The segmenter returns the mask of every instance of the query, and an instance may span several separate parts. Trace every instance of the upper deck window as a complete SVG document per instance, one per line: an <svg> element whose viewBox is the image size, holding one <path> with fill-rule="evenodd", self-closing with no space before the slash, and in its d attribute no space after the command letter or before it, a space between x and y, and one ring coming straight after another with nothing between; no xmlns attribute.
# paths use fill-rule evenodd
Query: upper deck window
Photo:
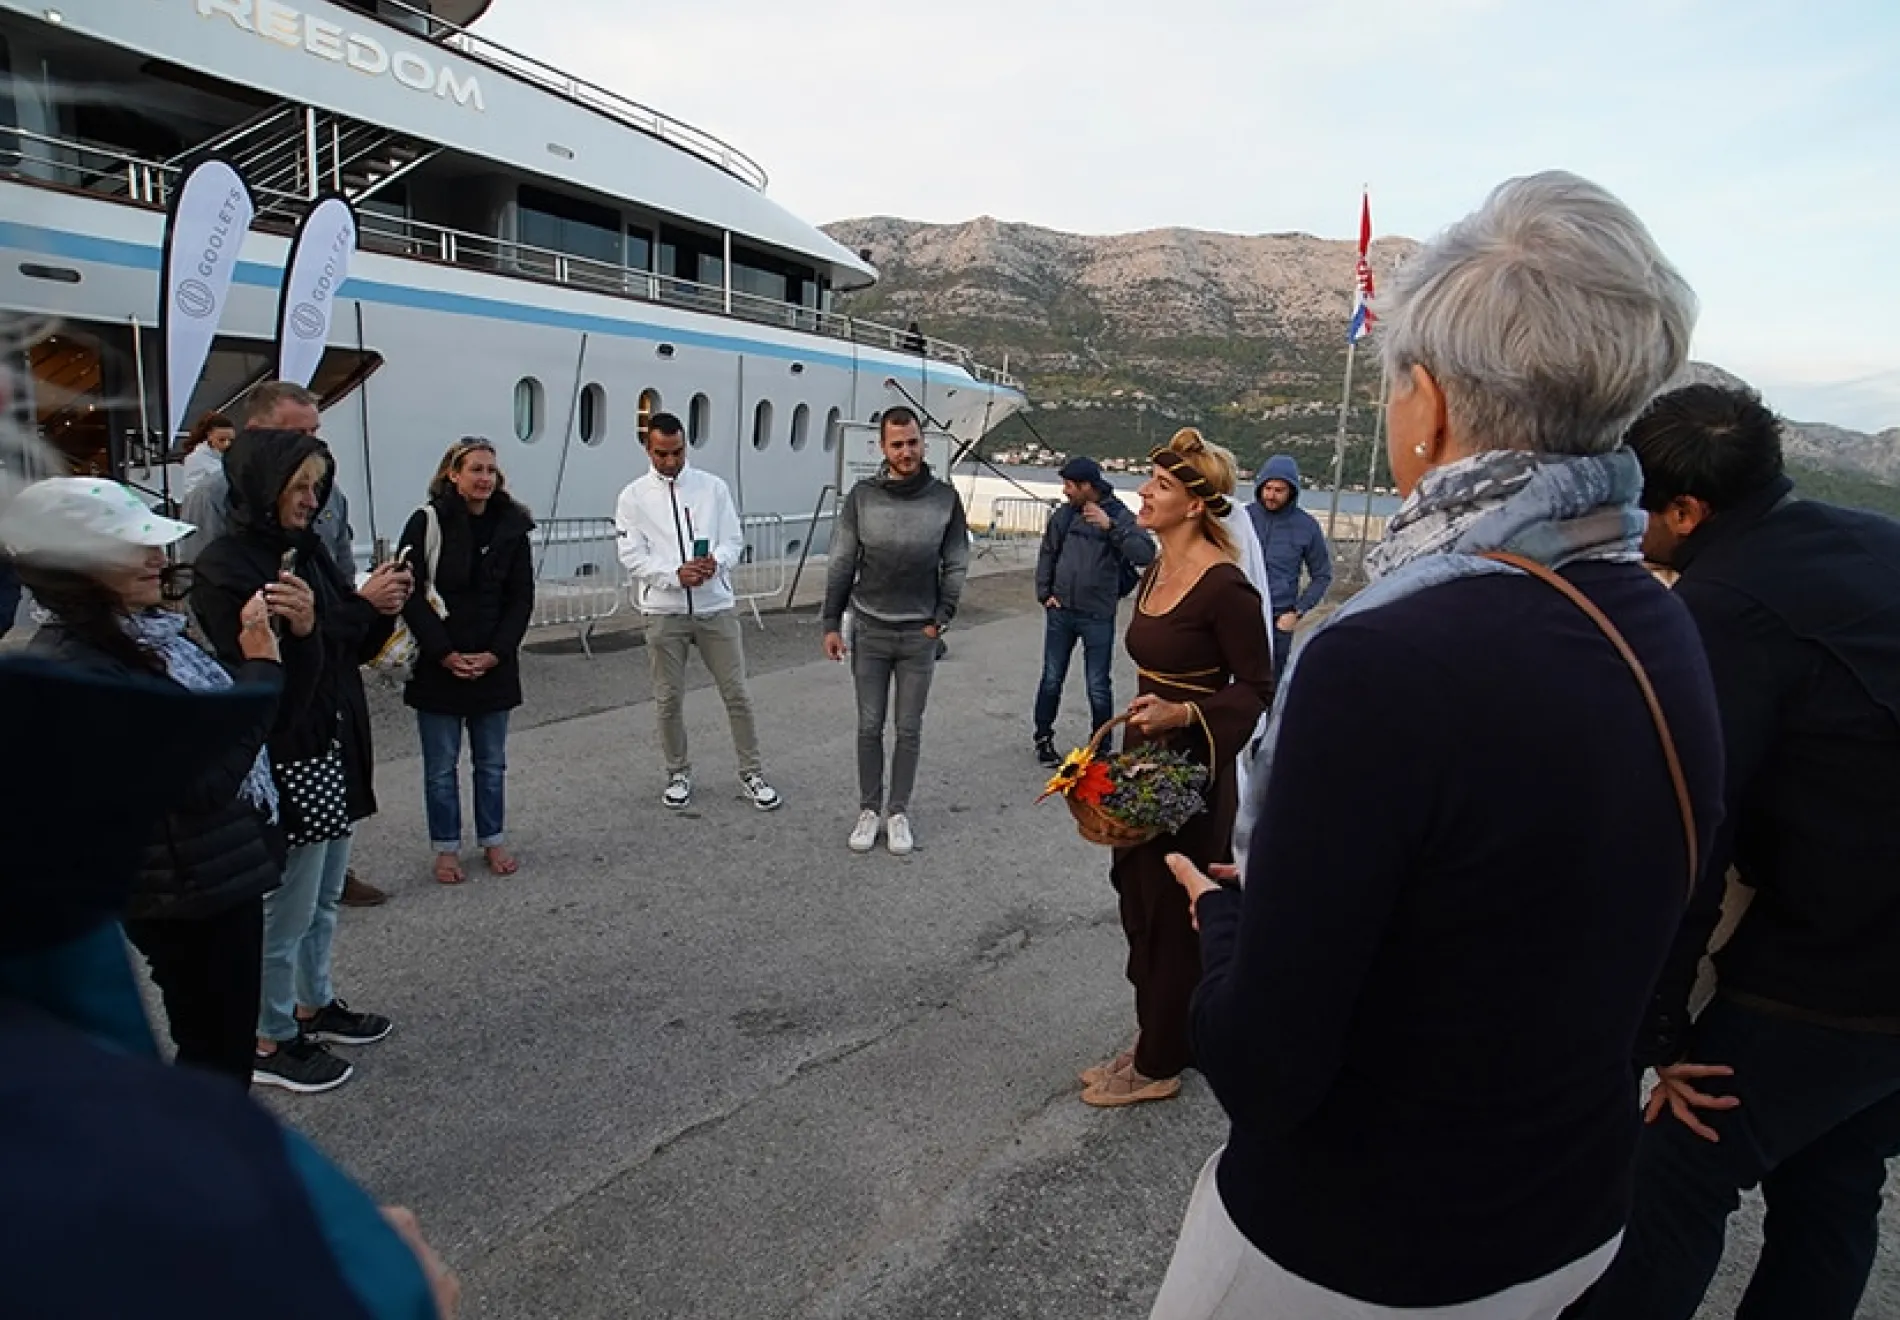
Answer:
<svg viewBox="0 0 1900 1320"><path fill-rule="evenodd" d="M617 265L622 262L623 236L620 214L609 208L523 184L518 191L517 240L525 245Z"/></svg>

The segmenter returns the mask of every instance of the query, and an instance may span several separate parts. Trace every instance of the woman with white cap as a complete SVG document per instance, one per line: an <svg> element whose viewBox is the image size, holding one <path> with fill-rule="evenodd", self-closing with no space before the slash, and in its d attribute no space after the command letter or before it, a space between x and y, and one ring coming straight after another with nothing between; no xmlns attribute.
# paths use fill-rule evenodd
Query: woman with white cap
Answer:
<svg viewBox="0 0 1900 1320"><path fill-rule="evenodd" d="M178 1060L250 1085L256 1007L260 991L264 895L281 883L282 841L276 830L277 795L264 749L277 704L274 698L255 722L180 795L144 852L124 929L144 956L161 991ZM192 526L154 514L129 488L102 478L55 478L26 488L10 506L0 530L22 578L48 616L29 649L102 677L174 684L194 692L217 692L234 686L233 674L185 635L185 616L162 607L168 566L164 547L191 533ZM285 683L271 617L294 612L296 588L276 587L254 595L242 610L240 683L278 694Z"/></svg>

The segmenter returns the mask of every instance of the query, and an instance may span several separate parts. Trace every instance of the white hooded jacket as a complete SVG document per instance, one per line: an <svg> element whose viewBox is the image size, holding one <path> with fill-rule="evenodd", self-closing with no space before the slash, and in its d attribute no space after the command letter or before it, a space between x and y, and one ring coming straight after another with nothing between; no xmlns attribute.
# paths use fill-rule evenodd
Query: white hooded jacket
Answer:
<svg viewBox="0 0 1900 1320"><path fill-rule="evenodd" d="M651 469L624 488L618 499L615 518L619 540L619 556L636 590L636 602L643 613L660 615L713 614L736 606L730 571L743 559L744 543L740 517L725 481L688 464L676 480L665 479ZM678 571L692 556L692 541L704 537L719 568L715 577L690 591L679 582Z"/></svg>

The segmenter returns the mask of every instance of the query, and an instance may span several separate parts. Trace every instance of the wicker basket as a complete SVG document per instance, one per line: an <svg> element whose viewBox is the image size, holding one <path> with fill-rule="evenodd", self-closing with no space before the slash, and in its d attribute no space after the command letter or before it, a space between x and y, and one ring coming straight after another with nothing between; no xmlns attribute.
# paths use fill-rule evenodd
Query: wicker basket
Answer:
<svg viewBox="0 0 1900 1320"><path fill-rule="evenodd" d="M1138 847L1160 836L1157 828L1133 826L1118 820L1098 805L1082 801L1065 793L1063 798L1076 823L1079 834L1088 842L1112 848ZM1129 717L1125 715L1111 720L1096 731L1086 749L1092 758L1108 734L1118 725L1128 722Z"/></svg>

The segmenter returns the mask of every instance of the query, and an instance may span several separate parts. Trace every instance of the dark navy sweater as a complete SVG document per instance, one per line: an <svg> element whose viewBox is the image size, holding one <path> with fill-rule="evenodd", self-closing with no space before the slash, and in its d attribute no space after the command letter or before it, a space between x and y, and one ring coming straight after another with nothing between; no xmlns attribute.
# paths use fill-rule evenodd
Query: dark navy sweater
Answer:
<svg viewBox="0 0 1900 1320"><path fill-rule="evenodd" d="M1684 830L1656 731L1630 671L1592 622L1551 587L1518 574L1442 584L1314 635L1294 675L1243 891L1208 894L1198 904L1205 976L1193 1002L1194 1053L1233 1123L1217 1179L1225 1206L1245 1236L1278 1264L1319 1285L1375 1304L1420 1307L1462 1303L1546 1274L1601 1246L1624 1225L1639 1118L1632 1049L1689 891ZM1566 571L1624 633L1658 688L1689 781L1704 856L1720 810L1722 747L1707 665L1689 614L1641 568L1590 563Z"/></svg>

